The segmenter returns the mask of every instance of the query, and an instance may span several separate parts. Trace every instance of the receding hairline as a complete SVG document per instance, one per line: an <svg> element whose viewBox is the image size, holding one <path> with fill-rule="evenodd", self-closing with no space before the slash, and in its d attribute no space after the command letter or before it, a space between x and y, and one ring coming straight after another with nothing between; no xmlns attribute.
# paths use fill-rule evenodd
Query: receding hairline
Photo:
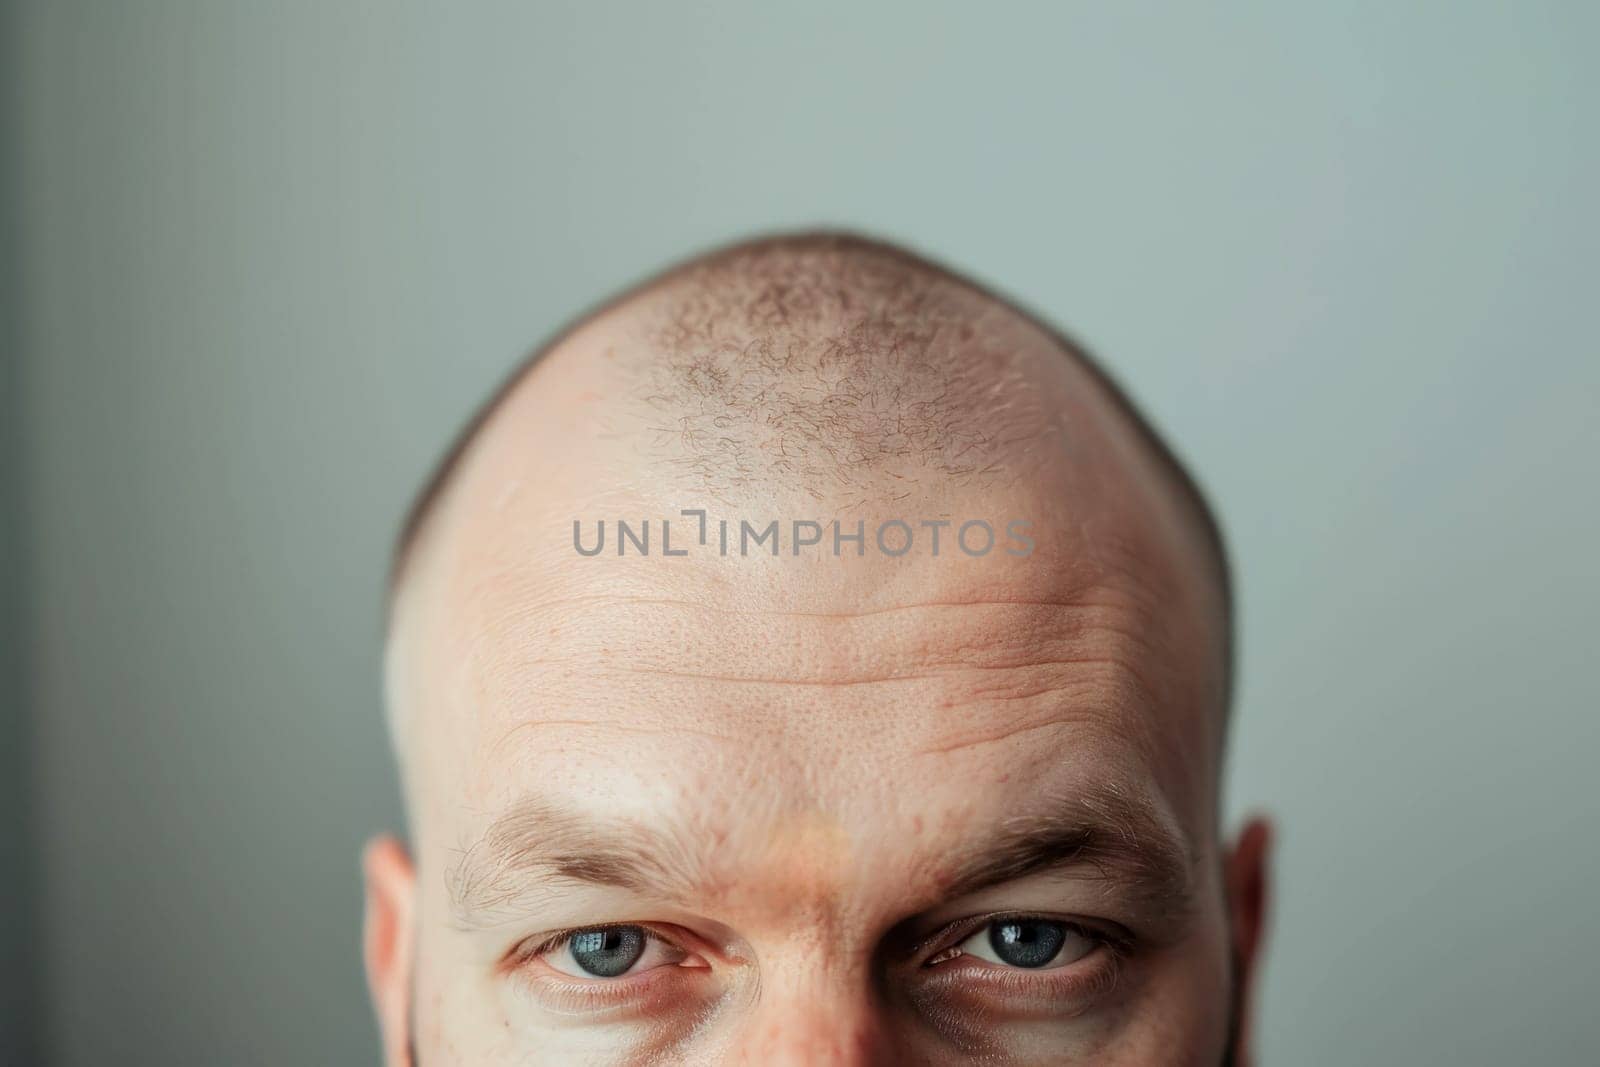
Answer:
<svg viewBox="0 0 1600 1067"><path fill-rule="evenodd" d="M1225 707L1231 694L1234 652L1231 567L1222 528L1197 481L1112 375L1068 335L1028 309L967 276L905 248L849 231L807 231L758 237L720 246L682 261L629 286L576 316L516 365L466 423L433 469L407 510L392 551L387 596L391 607L429 522L449 490L464 459L508 397L544 359L581 328L612 311L685 280L693 273L750 256L788 253L869 257L900 268L909 275L951 283L995 303L1041 331L1098 386L1156 465L1168 487L1176 490L1182 511L1198 532L1222 604L1226 686Z"/></svg>

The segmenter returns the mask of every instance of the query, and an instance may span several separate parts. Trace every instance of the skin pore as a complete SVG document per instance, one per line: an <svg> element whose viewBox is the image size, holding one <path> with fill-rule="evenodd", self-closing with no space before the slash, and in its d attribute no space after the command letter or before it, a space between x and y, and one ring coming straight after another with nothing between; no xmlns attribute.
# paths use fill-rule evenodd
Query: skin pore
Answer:
<svg viewBox="0 0 1600 1067"><path fill-rule="evenodd" d="M853 239L809 237L761 241L694 262L582 321L505 391L459 453L407 541L392 602L386 686L409 815L410 847L380 837L365 852L367 968L388 1064L1247 1064L1249 990L1264 909L1265 826L1251 823L1229 851L1216 827L1229 671L1225 580L1196 505L1101 378L1051 333L986 292L895 250ZM785 530L779 551L715 552L717 519ZM969 555L954 538L974 518L1001 531L994 551ZM914 531L915 551L879 552L871 532L896 519ZM649 555L615 542L616 520L654 526ZM574 520L591 536L602 519L614 537L598 556L574 552ZM788 539L794 521L818 522L822 542L799 550ZM1009 520L1025 521L1031 552L1005 552ZM705 543L685 509L704 509L713 525ZM686 555L663 555L663 517ZM941 522L944 542L932 555L924 522ZM833 542L833 522L867 542Z"/></svg>

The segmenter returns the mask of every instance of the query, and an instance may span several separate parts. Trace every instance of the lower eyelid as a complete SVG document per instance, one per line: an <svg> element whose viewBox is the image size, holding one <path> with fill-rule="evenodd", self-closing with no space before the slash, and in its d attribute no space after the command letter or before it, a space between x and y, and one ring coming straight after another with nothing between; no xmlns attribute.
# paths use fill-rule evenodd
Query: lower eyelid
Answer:
<svg viewBox="0 0 1600 1067"><path fill-rule="evenodd" d="M511 977L524 994L545 1010L559 1014L588 1015L611 1011L648 1014L682 1001L685 981L698 981L700 970L663 966L623 978L586 980L572 978L548 968L530 974L525 967Z"/></svg>
<svg viewBox="0 0 1600 1067"><path fill-rule="evenodd" d="M1086 1011L1117 989L1126 968L1125 954L1102 941L1088 954L1071 964L1053 969L1034 969L1007 967L968 957L959 957L931 968L919 968L919 996L944 1001L961 997L982 997L1037 998L1051 1010L1071 1014Z"/></svg>

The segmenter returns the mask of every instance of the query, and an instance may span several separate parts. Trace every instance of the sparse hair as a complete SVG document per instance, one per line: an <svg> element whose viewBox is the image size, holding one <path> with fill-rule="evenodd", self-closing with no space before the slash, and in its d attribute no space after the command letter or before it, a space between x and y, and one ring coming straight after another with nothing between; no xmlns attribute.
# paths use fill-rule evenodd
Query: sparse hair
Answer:
<svg viewBox="0 0 1600 1067"><path fill-rule="evenodd" d="M1036 402L1033 391L1007 370L1006 349L977 321L987 302L976 291L938 268L887 246L841 235L812 235L744 243L689 264L642 309L651 359L645 371L654 442L668 463L690 476L695 486L714 495L732 493L757 482L813 497L864 490L885 470L909 487L928 475L960 483L999 475L994 459Z"/></svg>

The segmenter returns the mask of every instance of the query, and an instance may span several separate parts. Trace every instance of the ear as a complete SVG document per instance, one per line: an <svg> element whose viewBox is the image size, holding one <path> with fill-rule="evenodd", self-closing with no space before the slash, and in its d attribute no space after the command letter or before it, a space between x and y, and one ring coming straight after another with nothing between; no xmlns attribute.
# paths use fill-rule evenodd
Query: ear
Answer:
<svg viewBox="0 0 1600 1067"><path fill-rule="evenodd" d="M365 888L363 951L369 991L376 1012L382 1043L384 1064L388 1067L406 1067L409 1063L410 998L413 978L415 871L405 847L394 837L382 836L370 840L363 851L362 864Z"/></svg>
<svg viewBox="0 0 1600 1067"><path fill-rule="evenodd" d="M1267 926L1270 891L1269 864L1273 830L1266 819L1258 817L1249 820L1240 832L1226 863L1226 873L1232 944L1236 970L1236 1045L1231 1063L1246 1067L1252 1065L1251 1038L1253 1032L1255 979L1260 967L1260 952Z"/></svg>

